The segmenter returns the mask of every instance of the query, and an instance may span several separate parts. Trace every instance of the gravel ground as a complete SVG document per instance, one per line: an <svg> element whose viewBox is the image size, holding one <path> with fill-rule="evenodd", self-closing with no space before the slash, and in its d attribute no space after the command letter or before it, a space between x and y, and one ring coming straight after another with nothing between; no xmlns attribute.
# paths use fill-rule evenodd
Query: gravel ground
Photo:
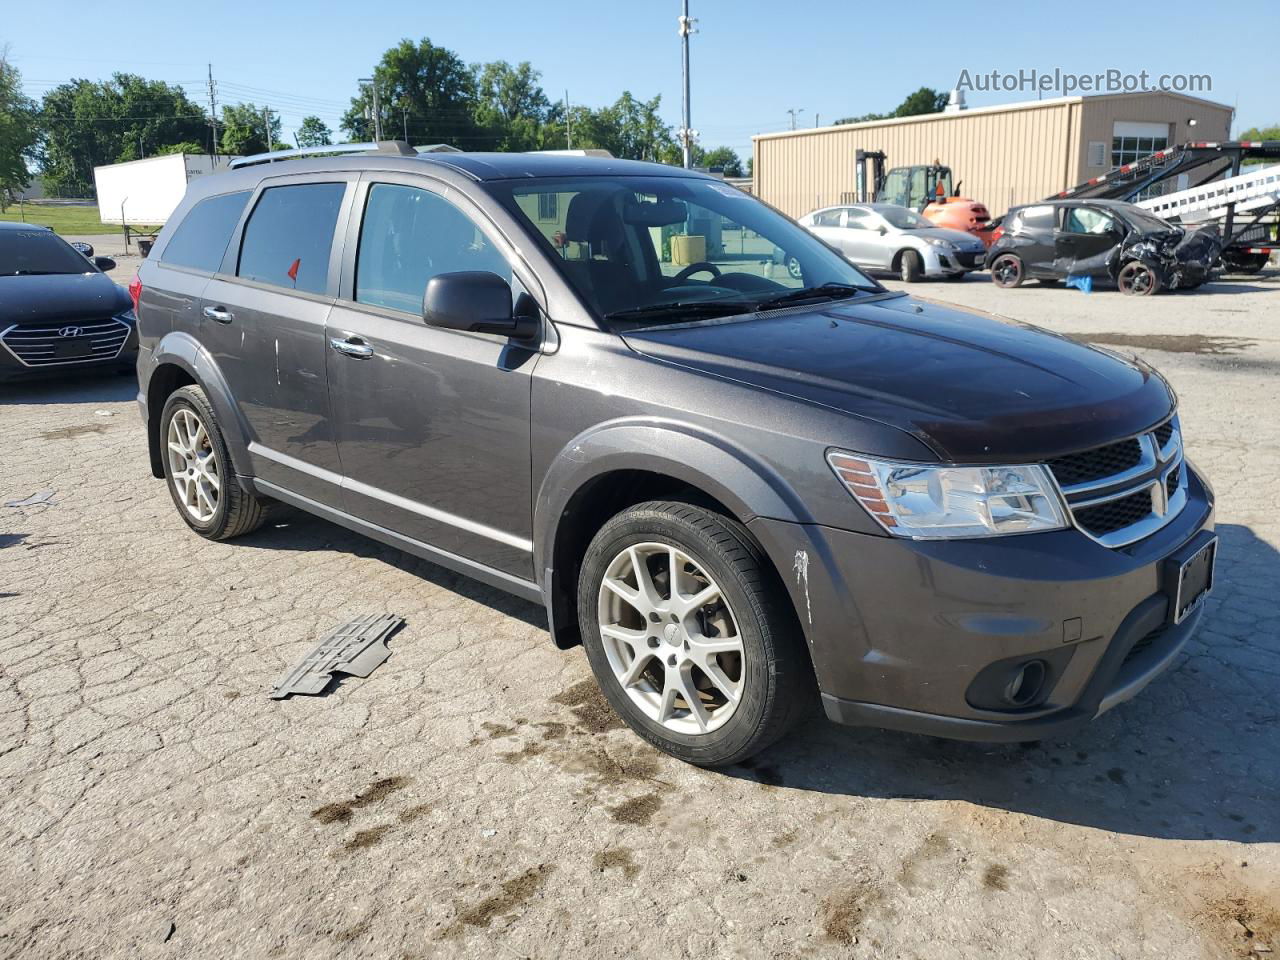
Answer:
<svg viewBox="0 0 1280 960"><path fill-rule="evenodd" d="M1068 741L996 748L835 726L816 719L747 768L705 773L657 754L623 728L594 690L582 651L557 652L540 609L296 512L233 544L206 543L187 531L148 466L129 379L4 388L0 396L0 503L52 489L49 505L0 510L0 956L31 957L632 957L1263 958L1280 947L1280 519L1280 277L1275 274L1145 301L1056 289L998 290L983 278L915 287L918 294L988 309L1143 354L1167 373L1180 394L1188 449L1217 485L1222 542L1218 583L1201 633L1178 664L1144 693ZM276 703L265 695L280 674L330 627L363 612L387 610L407 618L389 660L366 680L346 679L330 695Z"/></svg>

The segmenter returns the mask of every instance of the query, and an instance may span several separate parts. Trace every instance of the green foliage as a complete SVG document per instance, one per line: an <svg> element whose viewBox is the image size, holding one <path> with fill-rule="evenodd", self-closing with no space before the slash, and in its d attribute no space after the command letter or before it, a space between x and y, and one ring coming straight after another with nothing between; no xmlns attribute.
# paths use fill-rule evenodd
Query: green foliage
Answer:
<svg viewBox="0 0 1280 960"><path fill-rule="evenodd" d="M949 94L926 87L921 87L909 95L891 113L870 113L858 116L845 117L835 121L835 125L853 124L887 119L938 113L944 109L949 99Z"/></svg>
<svg viewBox="0 0 1280 960"><path fill-rule="evenodd" d="M473 73L456 54L424 38L416 44L406 38L385 53L373 73L373 85L377 90L384 138L395 136L406 125L412 141L419 144L445 142L466 149L491 149L493 138L482 131L474 116L477 100L476 79ZM373 140L372 91L366 86L351 100L351 106L341 119L342 129L355 141Z"/></svg>
<svg viewBox="0 0 1280 960"><path fill-rule="evenodd" d="M93 190L92 167L137 159L157 153L162 147L183 142L207 142L208 129L205 115L180 87L126 73L116 73L107 81L72 80L49 91L43 98L39 120L41 135L40 161L46 188L54 196L92 196Z"/></svg>
<svg viewBox="0 0 1280 960"><path fill-rule="evenodd" d="M330 145L332 142L330 130L318 116L307 116L303 120L296 133L297 142L299 147L314 147Z"/></svg>
<svg viewBox="0 0 1280 960"><path fill-rule="evenodd" d="M743 177L743 170L740 158L732 148L726 147L718 147L705 153L702 157L699 166L704 166L710 168L721 167L725 177Z"/></svg>
<svg viewBox="0 0 1280 960"><path fill-rule="evenodd" d="M540 75L527 61L513 67L504 60L472 66L476 95L473 111L477 124L492 141L492 145L485 148L503 151L522 151L538 149L542 146L542 128L547 121L551 105L539 83Z"/></svg>
<svg viewBox="0 0 1280 960"><path fill-rule="evenodd" d="M0 50L0 210L6 209L11 197L26 188L30 181L27 160L35 144L37 135L35 104L22 93L20 73L6 60L5 51Z"/></svg>
<svg viewBox="0 0 1280 960"><path fill-rule="evenodd" d="M155 155L164 155L181 154L196 155L208 153L208 149L206 145L195 141L185 141L164 146L155 151Z"/></svg>
<svg viewBox="0 0 1280 960"><path fill-rule="evenodd" d="M223 106L221 124L222 128L221 147L223 153L230 156L246 156L270 151L276 149L287 149L288 145L281 141L281 123L277 114L269 114L269 136L264 118L264 109L250 102Z"/></svg>

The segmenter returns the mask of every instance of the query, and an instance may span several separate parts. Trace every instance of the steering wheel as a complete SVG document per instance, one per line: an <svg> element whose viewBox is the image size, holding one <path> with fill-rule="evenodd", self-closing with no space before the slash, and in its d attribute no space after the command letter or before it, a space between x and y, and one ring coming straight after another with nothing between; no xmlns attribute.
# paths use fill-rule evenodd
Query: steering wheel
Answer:
<svg viewBox="0 0 1280 960"><path fill-rule="evenodd" d="M702 261L690 265L679 272L673 279L673 283L681 283L685 281L694 274L705 271L710 273L714 279L721 276L722 271L714 264L706 261Z"/></svg>

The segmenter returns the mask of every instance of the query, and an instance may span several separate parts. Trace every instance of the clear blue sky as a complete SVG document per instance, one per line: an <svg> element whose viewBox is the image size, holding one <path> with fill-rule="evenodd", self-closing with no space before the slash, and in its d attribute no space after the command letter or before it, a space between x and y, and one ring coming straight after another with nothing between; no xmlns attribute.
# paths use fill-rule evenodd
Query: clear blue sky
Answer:
<svg viewBox="0 0 1280 960"><path fill-rule="evenodd" d="M1228 5L1171 0L1151 6L1134 3L1043 3L1027 0L1008 6L911 0L905 4L739 0L690 0L701 31L693 37L693 125L705 146L729 145L749 156L752 134L787 128L790 108L802 109L800 125L891 108L919 85L950 89L964 70L1017 72L1021 67L1089 73L1108 69L1211 75L1213 90L1201 96L1238 107L1235 129L1280 123L1276 68L1280 2L1239 0ZM316 113L334 128L360 77L367 75L384 50L400 39L426 36L470 62L529 60L540 72L548 95L594 106L610 102L625 88L643 99L661 93L664 117L676 127L680 118L679 0L545 3L474 0L470 3L338 2L331 0L256 0L199 4L134 0L106 17L74 4L65 32L48 15L6 19L3 38L33 97L72 77L101 78L121 69L181 84L203 103L206 64L212 62L221 102L248 100L273 106L282 116L287 137L305 114ZM969 93L974 106L1036 98L1033 93Z"/></svg>

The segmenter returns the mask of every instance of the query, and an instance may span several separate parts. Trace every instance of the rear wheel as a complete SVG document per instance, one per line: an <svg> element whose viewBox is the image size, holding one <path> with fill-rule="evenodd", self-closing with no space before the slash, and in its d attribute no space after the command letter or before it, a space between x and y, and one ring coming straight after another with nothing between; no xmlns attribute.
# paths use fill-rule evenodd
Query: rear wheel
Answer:
<svg viewBox="0 0 1280 960"><path fill-rule="evenodd" d="M919 281L923 273L923 263L919 253L913 250L906 250L900 255L899 268L899 276L902 281L910 283Z"/></svg>
<svg viewBox="0 0 1280 960"><path fill-rule="evenodd" d="M224 540L247 533L261 526L266 517L266 503L243 489L231 468L231 460L214 412L205 392L197 385L181 387L168 398L161 413L160 438L164 450L163 461L166 483L180 515L193 530L210 540Z"/></svg>
<svg viewBox="0 0 1280 960"><path fill-rule="evenodd" d="M787 256L785 263L785 267L789 275L795 279L803 279L803 269L799 260L793 256Z"/></svg>
<svg viewBox="0 0 1280 960"><path fill-rule="evenodd" d="M1123 294L1135 296L1145 296L1152 295L1159 291L1161 284L1158 276L1150 267L1140 261L1134 260L1125 265L1121 270L1117 278L1117 285Z"/></svg>
<svg viewBox="0 0 1280 960"><path fill-rule="evenodd" d="M658 501L641 504L610 519L595 537L585 555L579 583L579 620L588 658L605 696L633 730L658 748L689 763L713 767L741 762L781 738L813 700L812 673L798 628L766 561L741 525L718 513L681 502Z"/></svg>
<svg viewBox="0 0 1280 960"><path fill-rule="evenodd" d="M1004 288L1013 288L1021 285L1025 277L1025 272L1022 260L1016 254L1006 253L997 257L993 262L990 270L992 281L998 286Z"/></svg>

